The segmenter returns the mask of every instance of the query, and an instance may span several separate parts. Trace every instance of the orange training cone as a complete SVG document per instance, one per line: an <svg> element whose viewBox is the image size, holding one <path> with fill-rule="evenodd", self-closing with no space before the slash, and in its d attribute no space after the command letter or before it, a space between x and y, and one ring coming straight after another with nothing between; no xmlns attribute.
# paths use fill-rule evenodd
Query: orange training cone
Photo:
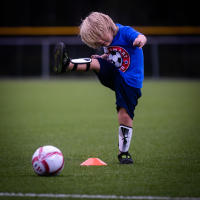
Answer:
<svg viewBox="0 0 200 200"><path fill-rule="evenodd" d="M98 166L107 165L107 164L98 158L90 158L88 159L82 163L81 162L81 166Z"/></svg>

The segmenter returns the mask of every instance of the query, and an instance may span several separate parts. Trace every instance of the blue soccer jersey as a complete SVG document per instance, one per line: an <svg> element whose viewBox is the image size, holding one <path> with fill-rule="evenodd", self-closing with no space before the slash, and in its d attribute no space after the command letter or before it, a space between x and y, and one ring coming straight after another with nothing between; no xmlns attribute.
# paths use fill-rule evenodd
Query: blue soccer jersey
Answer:
<svg viewBox="0 0 200 200"><path fill-rule="evenodd" d="M131 86L137 88L142 88L142 85L144 77L144 70L143 53L142 49L133 46L134 41L140 33L135 30L129 26L124 26L119 24L115 24L117 25L119 29L116 36L113 39L112 43L108 47L104 47L104 52L110 54L108 55L112 55L108 57L112 57L113 53L114 52L118 54L114 56L118 56L118 60L114 63L118 68L122 77L123 77L126 83Z"/></svg>

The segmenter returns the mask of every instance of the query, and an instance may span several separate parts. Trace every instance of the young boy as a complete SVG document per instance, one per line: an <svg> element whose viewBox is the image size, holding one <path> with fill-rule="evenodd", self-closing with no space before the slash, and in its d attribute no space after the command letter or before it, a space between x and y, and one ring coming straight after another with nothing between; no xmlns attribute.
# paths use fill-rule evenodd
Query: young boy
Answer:
<svg viewBox="0 0 200 200"><path fill-rule="evenodd" d="M128 151L129 149L132 136L132 126L134 115L134 111L139 99L141 96L141 91L144 73L143 64L143 53L142 48L145 44L147 40L145 36L128 26L124 26L119 24L115 24L109 16L98 12L93 12L83 20L80 26L80 35L83 42L90 47L96 49L100 47L104 47L104 54L100 56L96 55L91 56L91 59L70 59L67 54L65 44L61 42L56 45L54 58L55 62L54 70L58 72L79 71L84 71L93 70L103 85L115 91L116 97L116 107L118 115L119 131L119 143L118 141L119 150L118 159L121 164L132 164L133 161Z"/></svg>

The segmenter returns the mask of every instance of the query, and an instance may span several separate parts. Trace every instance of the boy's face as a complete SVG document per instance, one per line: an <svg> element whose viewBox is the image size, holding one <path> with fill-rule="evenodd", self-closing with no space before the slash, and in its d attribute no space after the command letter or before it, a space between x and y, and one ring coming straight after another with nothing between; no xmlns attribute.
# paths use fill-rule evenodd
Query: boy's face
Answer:
<svg viewBox="0 0 200 200"><path fill-rule="evenodd" d="M112 33L108 33L103 36L105 37L100 37L98 41L95 43L99 46L109 46L111 43L113 39L113 34Z"/></svg>

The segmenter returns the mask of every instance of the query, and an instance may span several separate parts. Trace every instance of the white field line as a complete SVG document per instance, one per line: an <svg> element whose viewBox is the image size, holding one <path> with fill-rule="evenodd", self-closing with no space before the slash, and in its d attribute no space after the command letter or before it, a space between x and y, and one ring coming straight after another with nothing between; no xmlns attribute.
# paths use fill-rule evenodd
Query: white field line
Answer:
<svg viewBox="0 0 200 200"><path fill-rule="evenodd" d="M200 197L173 197L155 196L126 196L108 195L97 195L79 194L51 194L45 193L47 194L27 193L16 193L0 192L0 197L34 197L56 198L71 198L90 199L124 199L143 200L200 200Z"/></svg>

